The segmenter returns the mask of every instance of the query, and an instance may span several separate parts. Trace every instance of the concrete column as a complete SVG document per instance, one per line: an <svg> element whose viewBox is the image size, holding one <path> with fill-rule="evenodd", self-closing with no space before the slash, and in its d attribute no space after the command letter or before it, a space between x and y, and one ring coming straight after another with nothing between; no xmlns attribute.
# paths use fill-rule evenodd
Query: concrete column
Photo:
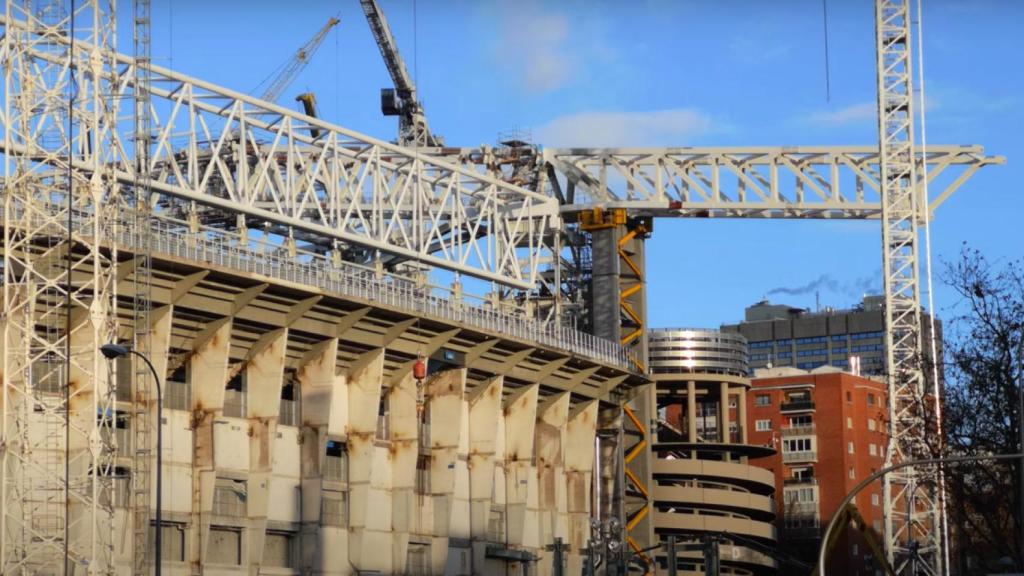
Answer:
<svg viewBox="0 0 1024 576"><path fill-rule="evenodd" d="M473 565L477 574L481 574L486 561L487 533L493 494L498 491L495 483L498 479L495 473L495 459L498 453L498 424L501 417L501 405L504 377L496 376L476 388L469 397L469 444L470 506L470 534L473 546ZM503 492L504 486L499 489Z"/></svg>
<svg viewBox="0 0 1024 576"><path fill-rule="evenodd" d="M264 334L251 348L245 366L247 409L249 420L249 475L247 485L246 508L249 521L248 540L248 566L250 576L259 576L266 532L273 458L272 452L276 435L288 334L287 329L278 329Z"/></svg>
<svg viewBox="0 0 1024 576"><path fill-rule="evenodd" d="M721 442L726 443L730 443L729 426L729 382L720 382L719 405L719 437Z"/></svg>
<svg viewBox="0 0 1024 576"><path fill-rule="evenodd" d="M216 476L215 416L222 411L229 366L231 319L225 318L212 323L196 336L191 355L188 360L192 390L192 411L194 415L193 449L192 520L194 526L199 526L199 531L192 531L193 538L190 544L190 556L197 562L203 562L202 554L209 546L209 534Z"/></svg>
<svg viewBox="0 0 1024 576"><path fill-rule="evenodd" d="M391 448L387 453L390 463L391 478L392 520L394 543L392 550L394 573L404 574L406 569L409 535L414 522L414 515L418 512L414 504L415 475L418 450L419 423L416 407L416 382L411 372L404 374L388 392L389 398L391 429Z"/></svg>
<svg viewBox="0 0 1024 576"><path fill-rule="evenodd" d="M348 550L349 542L345 528L319 525L322 502L322 486L321 473L328 435L341 437L348 419L347 408L347 384L345 376L336 373L338 338L332 338L314 345L299 362L296 375L300 389L301 415L300 429L301 469L301 557L309 561L301 569L318 574L335 576L349 573Z"/></svg>
<svg viewBox="0 0 1024 576"><path fill-rule="evenodd" d="M349 558L356 570L376 571L385 574L393 573L392 554L383 552L392 550L391 517L391 498L388 492L389 476L386 446L378 450L375 443L384 364L384 349L375 349L359 360L348 376L349 405L348 444L349 478Z"/></svg>
<svg viewBox="0 0 1024 576"><path fill-rule="evenodd" d="M617 342L620 338L620 307L619 303L620 283L619 274L621 265L617 250L617 241L621 234L619 228L606 228L592 231L592 259L593 263L590 310L590 321L593 333L600 337Z"/></svg>
<svg viewBox="0 0 1024 576"><path fill-rule="evenodd" d="M468 519L456 519L454 514L456 490L457 469L459 465L459 446L463 431L463 408L465 385L467 372L465 367L438 373L428 378L426 383L427 407L430 417L430 480L434 515L433 542L431 557L433 573L443 573L446 562L450 537L469 538Z"/></svg>
<svg viewBox="0 0 1024 576"><path fill-rule="evenodd" d="M740 387L737 398L738 412L738 424L741 430L741 442L744 444L748 444L748 432L749 424L747 418L747 412L746 395L747 391L746 387Z"/></svg>
<svg viewBox="0 0 1024 576"><path fill-rule="evenodd" d="M538 540L538 548L542 549L553 542L556 537L566 538L566 526L560 520L559 508L564 509L564 490L565 482L563 454L564 435L569 411L570 393L561 393L545 400L538 409L538 416L535 431L535 455L538 491L536 516L538 521L536 532ZM545 549L542 555L544 559L539 562L538 573L544 575L550 571L550 555Z"/></svg>
<svg viewBox="0 0 1024 576"><path fill-rule="evenodd" d="M595 438L598 413L598 402L593 400L576 407L569 415L565 433L564 454L564 461L566 481L566 496L568 521L567 540L569 551L568 574L578 574L582 572L583 560L578 551L588 545L590 531L592 475L595 462Z"/></svg>
<svg viewBox="0 0 1024 576"><path fill-rule="evenodd" d="M511 546L525 546L529 535L530 544L537 545L532 541L536 539L535 529L526 530L526 525L535 526L533 522L528 522L527 510L531 495L536 499L536 480L532 464L539 384L535 384L519 388L506 402L504 412L505 448L506 504L506 538Z"/></svg>
<svg viewBox="0 0 1024 576"><path fill-rule="evenodd" d="M694 443L698 442L697 429L697 398L695 381L691 380L687 382L687 422L688 426L687 433L689 442Z"/></svg>

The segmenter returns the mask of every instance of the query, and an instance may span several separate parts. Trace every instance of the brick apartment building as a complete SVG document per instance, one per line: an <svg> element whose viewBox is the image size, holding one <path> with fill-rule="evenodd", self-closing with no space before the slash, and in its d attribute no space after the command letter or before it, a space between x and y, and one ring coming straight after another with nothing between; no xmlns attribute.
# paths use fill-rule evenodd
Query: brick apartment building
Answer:
<svg viewBox="0 0 1024 576"><path fill-rule="evenodd" d="M887 436L885 383L878 379L857 376L834 367L825 366L811 371L788 367L756 370L747 398L747 422L750 444L772 445L778 454L751 462L755 465L772 470L776 479L777 523L780 549L813 565L824 528L846 494L860 481L883 466ZM829 574L856 576L874 576L878 567L861 535L847 532L831 554ZM883 490L880 482L863 491L856 500L857 509L881 544Z"/></svg>

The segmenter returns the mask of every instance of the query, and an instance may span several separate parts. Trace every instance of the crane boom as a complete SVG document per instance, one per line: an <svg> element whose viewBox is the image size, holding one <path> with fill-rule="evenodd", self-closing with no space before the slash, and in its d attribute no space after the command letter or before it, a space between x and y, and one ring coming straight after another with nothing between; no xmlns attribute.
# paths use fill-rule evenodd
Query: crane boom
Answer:
<svg viewBox="0 0 1024 576"><path fill-rule="evenodd" d="M279 68L280 72L273 76L266 91L261 95L261 99L270 102L275 102L305 67L315 53L330 30L341 21L332 16L315 36L297 50L295 54Z"/></svg>
<svg viewBox="0 0 1024 576"><path fill-rule="evenodd" d="M375 0L360 0L363 11L394 85L394 89L382 89L382 114L399 116L399 143L408 146L423 146L434 147L443 145L441 139L430 132L422 105L416 97L416 87L400 55L395 41L382 10Z"/></svg>

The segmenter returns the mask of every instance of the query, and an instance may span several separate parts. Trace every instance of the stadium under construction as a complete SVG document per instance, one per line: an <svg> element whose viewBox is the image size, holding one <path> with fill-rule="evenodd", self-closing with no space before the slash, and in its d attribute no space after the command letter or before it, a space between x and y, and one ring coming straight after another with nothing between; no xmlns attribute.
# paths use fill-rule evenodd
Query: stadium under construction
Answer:
<svg viewBox="0 0 1024 576"><path fill-rule="evenodd" d="M398 117L399 135L392 143L318 118L313 95L303 95L304 114L274 103L337 21L329 21L258 98L153 64L149 0L130 2L132 30L115 34L115 0L6 0L2 18L3 130L2 420L0 435L0 573L13 575L102 574L625 574L705 573L708 560L685 546L712 534L739 561L722 563L723 574L772 574L771 477L745 461L771 451L729 435L729 398L743 400L748 383L740 368L722 373L683 360L666 373L648 370L645 246L657 218L875 219L882 231L890 423L886 463L903 461L923 451L931 406L920 364L922 337L918 238L935 209L982 167L1003 162L977 146L915 145L910 0L875 0L880 142L863 146L556 149L510 136L494 147L454 148L433 132L377 1L359 0L395 86L382 91L382 111ZM909 468L886 479L884 541L888 561L897 573L944 574L942 481L933 469ZM669 430L659 424L658 409L689 387L689 405L717 402L718 429ZM687 502L696 495L719 517L721 502L744 501L743 508L715 521ZM711 486L693 478L695 467L714 477L750 476Z"/></svg>

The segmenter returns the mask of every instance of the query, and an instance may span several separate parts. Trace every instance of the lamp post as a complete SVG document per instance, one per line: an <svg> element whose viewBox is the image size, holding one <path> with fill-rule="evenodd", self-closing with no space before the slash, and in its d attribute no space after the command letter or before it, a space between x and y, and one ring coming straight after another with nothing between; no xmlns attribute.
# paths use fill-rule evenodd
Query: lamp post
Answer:
<svg viewBox="0 0 1024 576"><path fill-rule="evenodd" d="M101 346L100 350L104 357L110 360L121 358L130 355L134 355L142 359L149 368L153 375L157 393L156 481L156 517L155 540L155 575L160 576L162 564L162 392L159 375L150 360L144 355L128 347L111 343Z"/></svg>
<svg viewBox="0 0 1024 576"><path fill-rule="evenodd" d="M913 466L961 463L968 462L1014 460L1019 459L1024 460L1024 453L1011 454L970 456L939 458L933 458L907 461L883 468L867 477L851 490L839 505L826 528L821 539L822 544L819 548L817 564L817 575L825 576L826 548L825 544L829 541L831 533L835 530L842 512L865 487L892 471Z"/></svg>

